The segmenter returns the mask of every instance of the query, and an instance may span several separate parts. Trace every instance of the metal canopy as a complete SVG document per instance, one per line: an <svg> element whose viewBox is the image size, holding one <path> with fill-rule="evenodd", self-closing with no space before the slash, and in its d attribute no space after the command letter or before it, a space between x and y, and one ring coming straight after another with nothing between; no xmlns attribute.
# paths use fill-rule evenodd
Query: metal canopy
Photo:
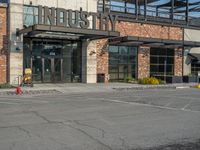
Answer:
<svg viewBox="0 0 200 150"><path fill-rule="evenodd" d="M156 38L137 37L133 36L127 36L123 37L111 38L109 40L109 44L114 45L112 44L119 45L128 45L126 46L135 45L143 45L150 46L155 47L153 46L160 47L174 47L172 48L181 47L200 47L200 42L187 41L175 40L160 39Z"/></svg>
<svg viewBox="0 0 200 150"><path fill-rule="evenodd" d="M107 31L95 30L89 29L71 28L57 26L39 25L34 25L27 28L17 31L17 35L25 34L27 36L32 37L36 37L40 36L43 37L46 35L49 37L56 38L61 39L59 38L66 39L71 38L73 37L77 39L89 39L93 40L94 39L98 39L112 37L116 37L120 35L120 33L119 32Z"/></svg>
<svg viewBox="0 0 200 150"><path fill-rule="evenodd" d="M200 54L198 53L190 53L189 52L188 57L189 55L193 63L198 64L200 64Z"/></svg>

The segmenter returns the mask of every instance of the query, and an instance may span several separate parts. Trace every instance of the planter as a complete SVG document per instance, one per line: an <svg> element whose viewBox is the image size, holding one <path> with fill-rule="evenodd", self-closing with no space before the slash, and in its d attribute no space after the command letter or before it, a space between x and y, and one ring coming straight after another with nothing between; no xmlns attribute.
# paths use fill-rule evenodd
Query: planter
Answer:
<svg viewBox="0 0 200 150"><path fill-rule="evenodd" d="M167 77L167 83L183 83L183 77L181 76L174 76L170 77Z"/></svg>
<svg viewBox="0 0 200 150"><path fill-rule="evenodd" d="M193 82L194 83L198 82L197 76L183 76L183 82L185 83L189 83Z"/></svg>

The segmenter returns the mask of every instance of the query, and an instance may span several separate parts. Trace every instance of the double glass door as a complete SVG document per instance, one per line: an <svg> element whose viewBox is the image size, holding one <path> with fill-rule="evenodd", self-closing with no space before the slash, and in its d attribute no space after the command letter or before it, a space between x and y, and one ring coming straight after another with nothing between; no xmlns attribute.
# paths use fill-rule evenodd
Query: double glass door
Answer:
<svg viewBox="0 0 200 150"><path fill-rule="evenodd" d="M63 66L62 68L63 59L61 58L52 58L48 57L46 58L42 58L42 81L45 82L61 82L62 80L63 74L62 70Z"/></svg>
<svg viewBox="0 0 200 150"><path fill-rule="evenodd" d="M68 83L77 82L81 82L82 63L82 59L81 42L79 41L58 40L48 39L35 39L33 40L25 37L24 42L25 40L24 49L24 68L32 68L33 80L34 83L50 83L63 82Z"/></svg>
<svg viewBox="0 0 200 150"><path fill-rule="evenodd" d="M55 82L61 82L63 78L63 58L53 58L49 57L41 58L34 57L32 60L33 68L32 66L33 74L33 81L36 82L42 82L46 83Z"/></svg>

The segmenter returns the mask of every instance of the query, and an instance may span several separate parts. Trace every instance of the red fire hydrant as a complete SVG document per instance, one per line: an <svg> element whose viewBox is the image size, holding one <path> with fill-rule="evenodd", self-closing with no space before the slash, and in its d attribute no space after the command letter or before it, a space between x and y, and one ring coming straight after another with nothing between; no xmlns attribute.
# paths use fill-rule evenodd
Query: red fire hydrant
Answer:
<svg viewBox="0 0 200 150"><path fill-rule="evenodd" d="M21 87L19 85L16 89L16 94L19 95L21 94Z"/></svg>
<svg viewBox="0 0 200 150"><path fill-rule="evenodd" d="M21 95L22 91L20 85L20 77L18 77L18 85L16 89L16 93L17 95Z"/></svg>

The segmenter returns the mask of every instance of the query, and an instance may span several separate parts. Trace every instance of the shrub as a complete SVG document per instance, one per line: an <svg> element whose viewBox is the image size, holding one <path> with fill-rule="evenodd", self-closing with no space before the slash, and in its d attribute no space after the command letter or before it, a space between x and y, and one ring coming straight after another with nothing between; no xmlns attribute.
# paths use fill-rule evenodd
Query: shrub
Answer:
<svg viewBox="0 0 200 150"><path fill-rule="evenodd" d="M2 89L13 88L13 86L8 83L4 83L6 84L0 84L0 89Z"/></svg>
<svg viewBox="0 0 200 150"><path fill-rule="evenodd" d="M148 77L146 78L140 79L138 83L141 84L146 84L157 85L162 83L162 81L161 80L154 77Z"/></svg>
<svg viewBox="0 0 200 150"><path fill-rule="evenodd" d="M129 76L125 78L124 81L125 82L130 82L134 79L130 76Z"/></svg>
<svg viewBox="0 0 200 150"><path fill-rule="evenodd" d="M133 83L134 84L138 83L138 81L130 76L129 76L125 78L124 77L124 82L129 83Z"/></svg>

